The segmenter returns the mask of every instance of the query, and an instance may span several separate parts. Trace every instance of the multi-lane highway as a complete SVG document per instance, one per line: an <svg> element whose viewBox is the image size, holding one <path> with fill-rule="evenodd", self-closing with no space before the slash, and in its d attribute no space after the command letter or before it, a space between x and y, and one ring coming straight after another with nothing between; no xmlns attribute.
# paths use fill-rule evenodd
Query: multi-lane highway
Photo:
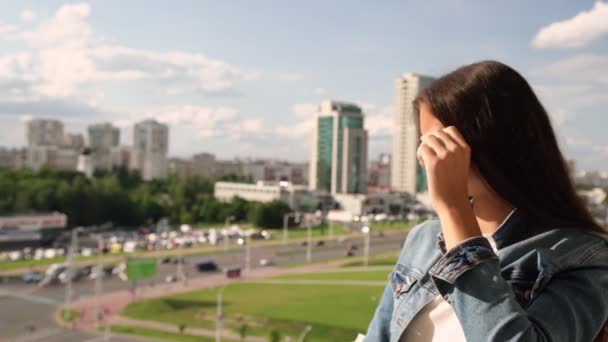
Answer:
<svg viewBox="0 0 608 342"><path fill-rule="evenodd" d="M62 328L57 325L53 317L56 310L64 303L66 291L64 286L60 285L42 288L17 282L9 282L0 285L0 341L86 341L100 337L96 335ZM261 267L258 260L265 259L271 260L277 265L306 264L306 247L299 244L261 246L251 245L251 267ZM197 272L193 265L204 260L213 260L222 268L245 267L245 249L240 249L205 257L195 256L185 256L184 269L190 277L204 277L209 274ZM346 246L352 244L359 246L354 255L361 255L363 239L350 237L348 242L326 241L322 247L313 243L312 256L313 262L346 257ZM399 250L405 237L405 232L371 238L370 255ZM177 265L160 263L158 273L155 277L140 281L139 286L152 286L159 282L163 282L168 275L176 273ZM73 299L94 294L94 281L83 280L73 285ZM129 289L131 284L116 277L104 279L103 286L105 292ZM124 337L113 337L111 341L132 341L136 339Z"/></svg>

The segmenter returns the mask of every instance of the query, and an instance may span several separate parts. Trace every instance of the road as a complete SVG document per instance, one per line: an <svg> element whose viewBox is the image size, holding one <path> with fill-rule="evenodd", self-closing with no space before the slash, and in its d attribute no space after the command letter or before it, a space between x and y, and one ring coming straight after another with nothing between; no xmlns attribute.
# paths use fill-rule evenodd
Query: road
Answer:
<svg viewBox="0 0 608 342"><path fill-rule="evenodd" d="M43 288L31 285L15 282L2 284L0 288L0 341L16 341L20 342L39 341L85 341L99 337L92 334L61 328L57 325L53 317L57 309L65 302L65 288L60 285ZM304 264L306 260L306 247L299 244L256 247L252 244L251 253L251 268L259 267L259 260L264 258L272 260L276 265ZM241 250L218 254L214 257L186 256L184 268L189 277L205 277L209 274L196 272L194 266L197 262L205 260L214 260L221 268L244 267L244 248ZM359 245L355 255L361 255L363 248L361 239L350 238L347 242L339 243L335 241L326 242L324 246L314 246L312 256L315 262L345 257L345 245L350 244ZM397 233L371 239L370 255L399 250L405 237L405 233ZM161 264L155 277L141 281L137 286L146 287L164 281L165 277L176 272L177 266L172 264ZM94 281L84 280L74 284L74 300L82 296L92 295L94 291ZM128 289L132 285L115 277L104 279L103 286L105 292L109 292ZM141 339L113 336L112 341L141 341ZM36 328L34 332L27 330L32 326Z"/></svg>

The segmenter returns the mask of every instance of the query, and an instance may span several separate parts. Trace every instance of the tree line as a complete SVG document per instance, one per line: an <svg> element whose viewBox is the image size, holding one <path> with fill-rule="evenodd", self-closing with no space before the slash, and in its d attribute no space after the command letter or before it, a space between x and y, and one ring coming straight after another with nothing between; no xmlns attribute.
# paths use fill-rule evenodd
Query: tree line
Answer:
<svg viewBox="0 0 608 342"><path fill-rule="evenodd" d="M21 213L34 213L58 211L68 215L69 227L98 225L110 222L117 226L136 227L155 223L162 218L167 218L173 224L220 223L229 218L234 222L249 222L262 228L277 228L281 226L283 215L291 210L284 202L257 203L236 198L229 202L221 202L215 199L213 195L215 181L221 180L232 181L251 182L251 179L234 175L214 179L197 177L182 179L175 177L150 181L143 181L138 172L120 169L107 173L98 173L95 177L88 179L78 172L55 171L44 168L39 171L0 169L0 215L9 215Z"/></svg>

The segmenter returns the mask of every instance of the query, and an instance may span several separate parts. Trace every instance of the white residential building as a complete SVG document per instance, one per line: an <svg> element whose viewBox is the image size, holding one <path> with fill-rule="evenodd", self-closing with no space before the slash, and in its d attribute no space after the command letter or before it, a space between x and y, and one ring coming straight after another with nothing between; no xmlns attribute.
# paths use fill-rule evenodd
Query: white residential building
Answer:
<svg viewBox="0 0 608 342"><path fill-rule="evenodd" d="M28 146L61 146L64 141L64 126L62 122L57 120L37 119L33 119L27 123L27 138Z"/></svg>
<svg viewBox="0 0 608 342"><path fill-rule="evenodd" d="M87 133L87 144L91 151L91 156L95 170L111 171L115 164L116 154L115 150L119 147L120 139L120 130L116 127L109 123L101 123L88 126Z"/></svg>
<svg viewBox="0 0 608 342"><path fill-rule="evenodd" d="M167 157L169 138L169 131L168 126L160 123L154 120L146 120L135 124L133 138L134 138L133 149L131 157L131 168L135 170L140 170L143 180L149 180L166 177L168 169Z"/></svg>
<svg viewBox="0 0 608 342"><path fill-rule="evenodd" d="M414 194L417 192L418 164L416 155L419 139L419 129L413 102L417 95L433 81L433 78L412 73L407 73L395 81L395 104L392 163L391 180L391 185L394 190Z"/></svg>
<svg viewBox="0 0 608 342"><path fill-rule="evenodd" d="M364 117L361 108L356 104L326 100L320 104L313 130L311 162L309 168L309 189L314 190L325 191L333 194L340 193L365 193L367 189L367 132L364 128Z"/></svg>

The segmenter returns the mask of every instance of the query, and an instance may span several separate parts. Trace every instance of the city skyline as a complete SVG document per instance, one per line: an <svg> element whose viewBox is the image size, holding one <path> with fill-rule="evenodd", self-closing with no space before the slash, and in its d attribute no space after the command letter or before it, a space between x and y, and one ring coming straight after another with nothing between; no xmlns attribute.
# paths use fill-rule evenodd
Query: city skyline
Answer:
<svg viewBox="0 0 608 342"><path fill-rule="evenodd" d="M358 103L366 113L366 128L369 133L369 157L392 151L392 124L394 112L394 81L408 71L436 77L462 64L492 57L513 66L528 78L550 112L567 157L574 158L581 169L608 169L608 139L603 133L608 73L608 47L606 43L608 7L605 2L541 2L527 5L525 14L517 10L523 1L496 6L449 1L440 7L419 2L409 6L394 3L381 7L368 4L289 7L276 2L265 14L247 4L178 2L169 4L153 2L145 8L110 1L66 4L61 1L6 3L0 16L0 90L0 146L19 147L27 145L24 121L34 118L61 119L67 132L84 132L87 125L108 121L121 128L121 141L132 141L132 124L150 117L170 126L169 156L187 157L204 150L228 158L241 156L276 157L297 161L309 160L312 123L317 104L327 98ZM450 33L440 26L449 25Z"/></svg>

